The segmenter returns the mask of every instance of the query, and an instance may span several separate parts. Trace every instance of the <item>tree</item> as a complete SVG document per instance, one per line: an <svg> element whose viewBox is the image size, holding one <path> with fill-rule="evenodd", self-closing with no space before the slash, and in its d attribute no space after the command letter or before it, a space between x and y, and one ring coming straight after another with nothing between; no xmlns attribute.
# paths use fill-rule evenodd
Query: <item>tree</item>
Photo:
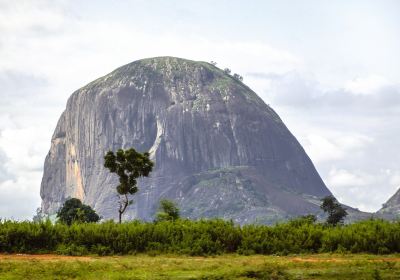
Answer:
<svg viewBox="0 0 400 280"><path fill-rule="evenodd" d="M243 81L243 77L240 75L236 73L234 73L233 78L240 81Z"/></svg>
<svg viewBox="0 0 400 280"><path fill-rule="evenodd" d="M137 178L142 177L148 177L153 167L154 163L150 159L150 154L146 152L142 153L137 152L134 148L131 148L126 150L120 149L115 153L112 151L108 151L104 158L105 159L104 166L109 169L111 173L116 173L119 178L119 184L116 188L119 198L119 207L118 211L119 215L119 224L122 220L122 215L129 205L134 202L127 197L130 195L134 195L138 191L137 182Z"/></svg>
<svg viewBox="0 0 400 280"><path fill-rule="evenodd" d="M64 223L70 225L75 222L83 223L94 222L98 222L100 219L99 215L89 206L82 203L79 199L75 198L71 198L66 200L62 207L57 211L57 217L59 221Z"/></svg>
<svg viewBox="0 0 400 280"><path fill-rule="evenodd" d="M161 199L160 202L159 211L156 215L156 221L174 221L180 218L180 213L179 209L173 201L165 199Z"/></svg>
<svg viewBox="0 0 400 280"><path fill-rule="evenodd" d="M232 71L228 68L226 68L222 71L224 71L224 73L228 74L229 76L231 72Z"/></svg>
<svg viewBox="0 0 400 280"><path fill-rule="evenodd" d="M36 209L36 213L33 217L32 220L35 222L40 222L46 220L47 217L48 219L48 216L44 214L41 207L39 207Z"/></svg>
<svg viewBox="0 0 400 280"><path fill-rule="evenodd" d="M331 195L323 198L322 201L321 208L324 212L328 214L328 217L326 223L335 226L335 225L343 223L344 218L348 215L347 211L342 207L340 203Z"/></svg>

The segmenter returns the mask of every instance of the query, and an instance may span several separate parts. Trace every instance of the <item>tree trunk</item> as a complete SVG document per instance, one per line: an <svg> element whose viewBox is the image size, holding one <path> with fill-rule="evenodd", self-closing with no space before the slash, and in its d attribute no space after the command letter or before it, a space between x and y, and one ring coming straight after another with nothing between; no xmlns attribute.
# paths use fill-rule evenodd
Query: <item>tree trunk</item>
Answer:
<svg viewBox="0 0 400 280"><path fill-rule="evenodd" d="M124 193L125 199L123 202L123 207L122 204L121 200L120 202L120 208L118 212L119 212L119 222L121 225L122 219L122 215L125 211L129 203L128 197L126 193L125 195Z"/></svg>

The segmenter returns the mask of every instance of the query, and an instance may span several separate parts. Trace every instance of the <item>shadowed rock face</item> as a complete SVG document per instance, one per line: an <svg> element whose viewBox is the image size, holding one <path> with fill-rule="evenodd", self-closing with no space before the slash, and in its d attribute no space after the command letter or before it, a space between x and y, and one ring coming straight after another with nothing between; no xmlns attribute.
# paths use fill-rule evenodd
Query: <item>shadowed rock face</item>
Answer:
<svg viewBox="0 0 400 280"><path fill-rule="evenodd" d="M249 88L211 64L169 57L140 60L124 66L74 92L69 99L52 138L51 148L45 162L44 173L41 186L42 210L48 214L54 213L68 197L76 197L95 208L97 212L105 218L117 218L116 176L109 173L103 166L103 156L109 150L133 147L142 152L149 150L156 167L149 178L142 179L133 205L128 208L125 218L152 219L160 198L169 198L178 202L183 215L191 218L208 217L223 217L242 223L258 221L267 223L283 218L317 212L320 198L330 194L306 153L275 112L268 106Z"/></svg>

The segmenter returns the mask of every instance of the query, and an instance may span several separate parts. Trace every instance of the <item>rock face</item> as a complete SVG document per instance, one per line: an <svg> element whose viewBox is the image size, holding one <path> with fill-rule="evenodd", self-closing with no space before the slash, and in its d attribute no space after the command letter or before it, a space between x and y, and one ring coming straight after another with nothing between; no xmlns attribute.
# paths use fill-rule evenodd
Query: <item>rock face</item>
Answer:
<svg viewBox="0 0 400 280"><path fill-rule="evenodd" d="M211 64L170 57L161 57L136 61L122 67L74 92L68 101L66 109L60 118L53 136L50 151L46 158L41 188L42 211L47 214L54 214L68 197L75 197L92 206L104 219L117 218L116 176L109 173L103 166L103 157L107 151L133 147L142 152L149 150L156 166L150 178L139 180L139 192L135 195L134 204L129 207L123 218L152 219L161 198L169 198L178 202L183 216L192 218L207 217L220 217L233 220L240 223L257 222L269 223L279 219L310 213L316 213L319 209L319 199L330 194L302 147L273 110L268 106L247 86Z"/></svg>
<svg viewBox="0 0 400 280"><path fill-rule="evenodd" d="M383 207L376 213L379 214L381 214L380 215L390 219L395 219L400 217L400 188L387 202L383 204Z"/></svg>

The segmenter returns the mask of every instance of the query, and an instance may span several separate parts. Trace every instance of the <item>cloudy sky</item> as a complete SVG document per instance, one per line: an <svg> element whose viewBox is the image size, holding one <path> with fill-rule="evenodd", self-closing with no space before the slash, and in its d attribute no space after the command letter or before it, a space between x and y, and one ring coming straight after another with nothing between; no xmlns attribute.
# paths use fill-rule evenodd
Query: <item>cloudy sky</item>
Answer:
<svg viewBox="0 0 400 280"><path fill-rule="evenodd" d="M326 184L342 203L367 211L376 211L400 186L400 0L338 0L332 1L310 0L292 1L284 0L267 1L211 0L194 1L182 0L90 1L0 0L0 218L31 219L40 203L39 192L44 160L50 146L51 135L71 93L82 86L122 65L141 58L170 55L196 60L216 61L221 68L228 67L244 76L244 81L275 109L309 154Z"/></svg>

